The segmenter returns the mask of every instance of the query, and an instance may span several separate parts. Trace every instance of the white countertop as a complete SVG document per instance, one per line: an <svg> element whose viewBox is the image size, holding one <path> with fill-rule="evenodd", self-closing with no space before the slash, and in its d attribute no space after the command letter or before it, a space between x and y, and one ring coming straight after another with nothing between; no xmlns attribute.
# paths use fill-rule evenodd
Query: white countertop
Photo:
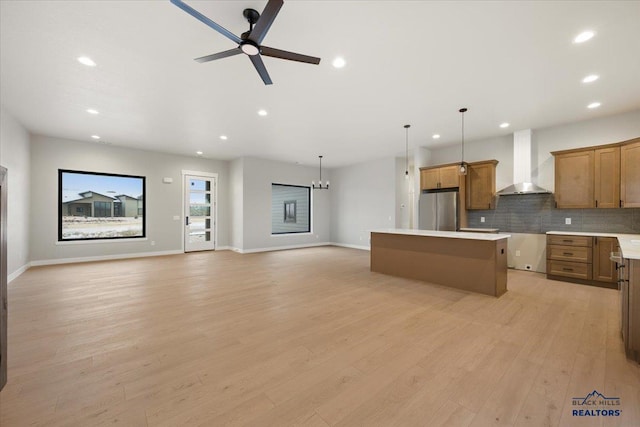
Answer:
<svg viewBox="0 0 640 427"><path fill-rule="evenodd" d="M401 235L421 236L464 239L475 240L494 241L508 238L511 235L507 234L483 233L467 232L439 231L410 229L381 229L377 230L371 230L372 233L403 234Z"/></svg>
<svg viewBox="0 0 640 427"><path fill-rule="evenodd" d="M636 259L640 260L640 235L636 234L610 233L598 233L562 231L550 231L545 234L554 235L569 235L582 236L605 237L613 237L617 238L624 258L631 259Z"/></svg>

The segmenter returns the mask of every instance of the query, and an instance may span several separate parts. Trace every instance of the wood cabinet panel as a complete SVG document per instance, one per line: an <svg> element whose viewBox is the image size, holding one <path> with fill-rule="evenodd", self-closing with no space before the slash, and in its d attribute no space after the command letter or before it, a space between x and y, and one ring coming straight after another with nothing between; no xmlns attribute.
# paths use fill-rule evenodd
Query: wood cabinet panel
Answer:
<svg viewBox="0 0 640 427"><path fill-rule="evenodd" d="M592 263L592 248L588 247L571 246L549 245L547 255L548 259L564 261L569 261L587 263Z"/></svg>
<svg viewBox="0 0 640 427"><path fill-rule="evenodd" d="M440 176L440 188L452 188L460 186L460 176L458 172L459 166L456 165L452 166L443 167L439 168Z"/></svg>
<svg viewBox="0 0 640 427"><path fill-rule="evenodd" d="M581 246L591 247L593 239L591 236L583 236L561 235L547 235L547 245Z"/></svg>
<svg viewBox="0 0 640 427"><path fill-rule="evenodd" d="M421 190L426 190L450 188L455 188L460 186L460 178L458 174L458 165L450 165L452 166L434 167L420 169L420 174Z"/></svg>
<svg viewBox="0 0 640 427"><path fill-rule="evenodd" d="M622 207L629 208L636 207L640 207L640 141L621 146L621 183L620 183Z"/></svg>
<svg viewBox="0 0 640 427"><path fill-rule="evenodd" d="M466 209L494 209L495 180L495 174L497 161L495 161L469 164L466 180Z"/></svg>
<svg viewBox="0 0 640 427"><path fill-rule="evenodd" d="M561 276L578 279L591 280L592 277L591 264L582 263L551 260L547 260L547 274L555 276Z"/></svg>
<svg viewBox="0 0 640 427"><path fill-rule="evenodd" d="M608 148L598 149L594 150L594 189L595 207L600 208L618 208L620 204L620 147L610 147Z"/></svg>
<svg viewBox="0 0 640 427"><path fill-rule="evenodd" d="M421 190L437 189L439 182L439 170L436 168L432 169L428 169L422 170L420 172Z"/></svg>
<svg viewBox="0 0 640 427"><path fill-rule="evenodd" d="M595 280L610 283L617 283L617 273L615 269L615 263L610 260L610 256L611 252L617 251L617 239L610 237L594 237L593 258L593 280Z"/></svg>
<svg viewBox="0 0 640 427"><path fill-rule="evenodd" d="M586 150L555 155L555 200L558 208L591 208L595 207L594 194L594 150Z"/></svg>

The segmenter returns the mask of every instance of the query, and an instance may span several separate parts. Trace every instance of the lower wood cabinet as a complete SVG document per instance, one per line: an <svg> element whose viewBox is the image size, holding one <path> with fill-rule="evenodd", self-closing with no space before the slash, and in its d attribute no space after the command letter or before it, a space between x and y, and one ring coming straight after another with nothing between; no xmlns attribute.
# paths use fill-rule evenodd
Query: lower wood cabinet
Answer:
<svg viewBox="0 0 640 427"><path fill-rule="evenodd" d="M547 235L547 277L551 279L568 281L610 287L617 287L617 274L614 263L609 259L610 253L617 250L617 239L613 237L604 237L561 235Z"/></svg>

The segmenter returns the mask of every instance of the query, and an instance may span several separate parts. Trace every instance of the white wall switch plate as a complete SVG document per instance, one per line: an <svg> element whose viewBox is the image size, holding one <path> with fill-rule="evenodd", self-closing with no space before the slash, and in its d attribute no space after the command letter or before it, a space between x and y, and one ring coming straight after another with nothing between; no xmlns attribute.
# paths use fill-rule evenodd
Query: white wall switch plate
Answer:
<svg viewBox="0 0 640 427"><path fill-rule="evenodd" d="M173 218L173 220L180 220L180 216L178 215L174 215Z"/></svg>
<svg viewBox="0 0 640 427"><path fill-rule="evenodd" d="M520 250L516 250L515 252L515 256L517 257L521 256Z"/></svg>
<svg viewBox="0 0 640 427"><path fill-rule="evenodd" d="M480 222L483 223L485 222L485 217L480 217Z"/></svg>
<svg viewBox="0 0 640 427"><path fill-rule="evenodd" d="M170 177L164 177L162 181L163 183L168 184L172 183L173 181L174 180Z"/></svg>
<svg viewBox="0 0 640 427"><path fill-rule="evenodd" d="M565 224L567 225L571 225L571 218L565 218Z"/></svg>

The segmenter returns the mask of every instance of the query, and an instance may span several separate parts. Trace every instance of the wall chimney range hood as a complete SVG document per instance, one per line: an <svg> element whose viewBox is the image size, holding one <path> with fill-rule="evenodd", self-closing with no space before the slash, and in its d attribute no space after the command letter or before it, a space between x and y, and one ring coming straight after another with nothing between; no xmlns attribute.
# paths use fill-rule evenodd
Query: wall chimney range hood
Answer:
<svg viewBox="0 0 640 427"><path fill-rule="evenodd" d="M513 167L514 173L514 180L515 184L509 186L497 192L497 195L503 196L510 195L543 194L549 194L549 191L531 182L531 129L514 132L514 149L513 153L514 157Z"/></svg>

